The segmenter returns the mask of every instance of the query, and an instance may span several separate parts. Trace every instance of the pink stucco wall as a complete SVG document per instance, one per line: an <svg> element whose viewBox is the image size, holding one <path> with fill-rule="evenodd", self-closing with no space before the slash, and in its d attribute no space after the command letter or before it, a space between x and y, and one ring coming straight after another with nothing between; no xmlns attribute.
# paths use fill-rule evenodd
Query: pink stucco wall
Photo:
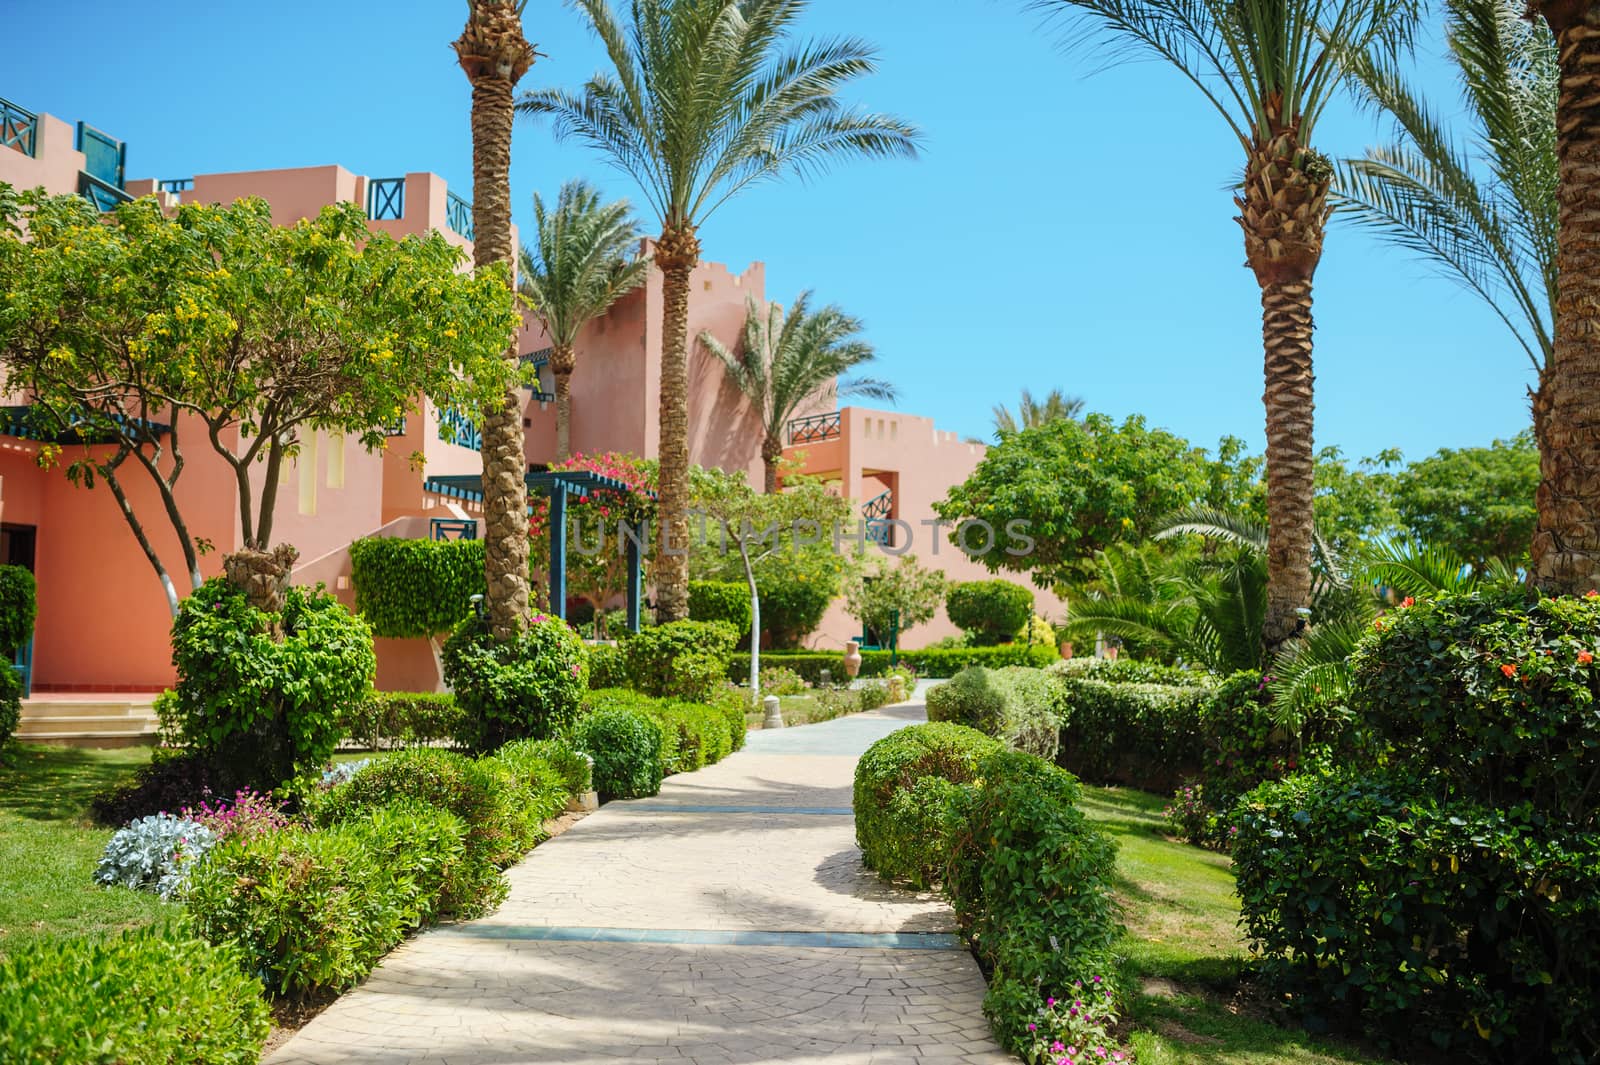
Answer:
<svg viewBox="0 0 1600 1065"><path fill-rule="evenodd" d="M76 130L74 125L49 114L38 114L37 119L34 153L31 157L13 148L0 148L0 180L23 190L41 186L52 194L72 194L77 192L78 176L85 164L85 155L75 149Z"/></svg>

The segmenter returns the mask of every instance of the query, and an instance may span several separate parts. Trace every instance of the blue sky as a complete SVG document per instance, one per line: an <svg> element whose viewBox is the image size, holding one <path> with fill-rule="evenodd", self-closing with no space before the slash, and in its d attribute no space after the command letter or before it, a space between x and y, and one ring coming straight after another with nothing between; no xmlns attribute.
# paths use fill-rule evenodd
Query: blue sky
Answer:
<svg viewBox="0 0 1600 1065"><path fill-rule="evenodd" d="M1019 0L813 0L808 33L861 35L880 49L881 70L852 91L855 101L911 119L926 132L925 156L917 162L850 163L808 184L792 179L759 187L715 214L701 235L706 257L735 266L765 260L771 297L786 301L804 287L864 318L886 375L902 388L900 407L964 434L988 435L991 405L1060 386L1116 417L1137 412L1205 447L1227 432L1262 447L1259 293L1247 269L1227 187L1242 163L1222 121L1180 77L1154 62L1102 68L1094 57L1065 52ZM448 48L465 15L461 0L281 0L273 5L224 0L175 12L85 0L72 4L10 0L0 94L23 107L89 123L128 142L129 176L168 178L207 172L336 163L375 177L429 169L470 194L468 87ZM1528 361L1502 325L1466 292L1364 234L1336 224L1316 279L1317 441L1359 456L1398 446L1411 458L1512 434L1527 424ZM580 143L557 144L543 126L518 123L511 177L518 221L526 225L534 190L551 197L566 178L587 176L615 195L634 195L629 182ZM578 86L602 61L576 14L556 0L530 0L526 30L545 55L523 84ZM1382 135L1377 121L1336 104L1321 124L1317 144L1331 155L1355 155ZM1424 74L1454 115L1456 95L1435 56L1423 55Z"/></svg>

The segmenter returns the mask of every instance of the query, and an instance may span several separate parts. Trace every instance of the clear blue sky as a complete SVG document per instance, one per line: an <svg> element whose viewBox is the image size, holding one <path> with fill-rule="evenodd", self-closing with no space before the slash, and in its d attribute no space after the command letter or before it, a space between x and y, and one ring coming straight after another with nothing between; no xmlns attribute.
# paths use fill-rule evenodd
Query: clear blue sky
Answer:
<svg viewBox="0 0 1600 1065"><path fill-rule="evenodd" d="M1188 85L1158 63L1123 65L1098 73L1095 60L1063 52L1019 0L814 0L808 32L862 35L880 48L882 69L851 92L858 102L914 120L927 134L923 160L847 165L808 184L793 179L760 187L716 214L702 234L705 256L734 266L766 261L770 296L785 302L805 287L865 318L885 375L901 385L900 410L933 416L944 429L987 436L991 405L1059 385L1116 417L1136 412L1207 447L1229 432L1262 447L1259 293L1247 269L1227 187L1242 163L1224 125ZM430 169L470 195L469 89L448 48L465 16L461 0L290 0L142 9L99 1L7 0L7 60L0 72L0 94L27 108L89 123L128 142L129 177L182 177L196 173L334 163L376 177ZM1336 226L1316 280L1317 440L1360 457L1396 445L1413 459L1440 447L1481 444L1527 425L1528 362L1502 325L1470 295L1361 233ZM511 177L518 221L526 227L534 190L551 197L565 179L586 175L619 196L633 189L582 144L556 144L545 127L518 123ZM576 15L556 0L530 0L526 30L545 55L523 84L578 86L602 60ZM1355 155L1381 135L1376 121L1336 106L1321 126L1318 146L1333 155ZM1456 97L1435 57L1426 66L1453 115Z"/></svg>

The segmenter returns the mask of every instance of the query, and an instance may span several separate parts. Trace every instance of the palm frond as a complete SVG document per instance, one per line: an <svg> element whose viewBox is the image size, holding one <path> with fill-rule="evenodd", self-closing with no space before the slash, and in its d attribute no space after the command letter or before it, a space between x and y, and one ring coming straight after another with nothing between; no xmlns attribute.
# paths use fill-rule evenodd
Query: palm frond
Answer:
<svg viewBox="0 0 1600 1065"><path fill-rule="evenodd" d="M1349 697L1352 682L1347 660L1368 628L1369 621L1350 619L1314 625L1299 639L1288 644L1272 661L1267 686L1277 724L1293 734L1300 734L1309 718L1343 704Z"/></svg>
<svg viewBox="0 0 1600 1065"><path fill-rule="evenodd" d="M1442 547L1407 541L1388 541L1374 546L1360 566L1360 580L1375 586L1389 588L1404 596L1428 596L1442 593L1472 591L1480 581L1465 561Z"/></svg>
<svg viewBox="0 0 1600 1065"><path fill-rule="evenodd" d="M1185 535L1197 535L1265 554L1267 542L1267 531L1264 524L1244 515L1212 507L1194 506L1171 514L1159 520L1154 535L1156 539L1168 539Z"/></svg>

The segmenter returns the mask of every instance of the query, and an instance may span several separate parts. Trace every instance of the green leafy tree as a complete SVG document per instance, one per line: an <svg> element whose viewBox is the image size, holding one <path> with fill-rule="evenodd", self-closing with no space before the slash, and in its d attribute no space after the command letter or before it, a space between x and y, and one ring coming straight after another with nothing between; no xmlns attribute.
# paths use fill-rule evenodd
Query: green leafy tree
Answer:
<svg viewBox="0 0 1600 1065"><path fill-rule="evenodd" d="M836 95L842 87L875 69L873 50L857 39L792 42L794 27L807 8L806 0L633 0L626 26L608 0L575 0L575 5L601 41L612 69L592 76L580 93L546 89L528 93L517 103L520 113L553 117L557 134L586 140L637 181L661 225L653 260L663 274L662 364L660 386L660 504L662 535L675 545L688 544L689 473L687 387L688 308L691 274L700 259L699 229L716 208L751 185L786 172L813 173L844 157L914 156L918 133L901 120L844 106ZM657 568L657 612L662 621L687 617L687 556L676 551L664 554Z"/></svg>
<svg viewBox="0 0 1600 1065"><path fill-rule="evenodd" d="M1018 408L1015 414L1004 405L996 405L993 409L994 428L997 435L1014 432L1021 428L1036 427L1050 421L1075 418L1081 415L1085 402L1079 397L1065 394L1060 388L1052 389L1042 400L1036 399L1029 389L1024 388L1021 392Z"/></svg>
<svg viewBox="0 0 1600 1065"><path fill-rule="evenodd" d="M1148 428L1143 418L1135 415L1117 426L1107 415L1092 413L1079 420L1060 420L1008 434L990 448L971 476L934 507L941 520L955 524L950 540L994 571L1028 572L1040 588L1073 580L1082 574L1081 564L1103 547L1153 528L1158 518L1198 500L1208 488L1204 452L1167 431ZM969 521L987 523L981 534L964 528ZM989 533L994 543L982 551Z"/></svg>
<svg viewBox="0 0 1600 1065"><path fill-rule="evenodd" d="M468 0L468 18L461 35L452 45L459 64L471 85L471 125L473 152L473 259L478 271L493 270L502 284L511 285L514 263L509 172L515 86L532 66L537 54L524 35L522 20L527 0ZM525 446L522 418L524 399L519 389L504 383L498 395L476 407L484 412L482 441L486 598L491 631L497 640L512 640L529 619L528 542L524 521L526 494L524 478ZM517 323L501 339L501 350L508 365L518 366Z"/></svg>
<svg viewBox="0 0 1600 1065"><path fill-rule="evenodd" d="M776 302L763 309L753 298L748 301L746 320L738 350L730 350L707 330L698 339L725 367L729 377L760 414L764 433L761 453L764 466L764 492L777 493L785 427L801 406L832 391L834 400L855 396L893 402L897 392L891 384L868 377L838 382L839 375L876 359L874 348L857 337L864 328L860 320L844 313L836 304L812 311L809 306L811 291L800 293L787 314Z"/></svg>
<svg viewBox="0 0 1600 1065"><path fill-rule="evenodd" d="M1394 500L1395 482L1394 470L1401 462L1400 452L1390 449L1351 465L1336 446L1319 450L1315 474L1316 494L1314 510L1318 532L1336 554L1353 555L1369 545L1380 542L1396 533L1400 523Z"/></svg>
<svg viewBox="0 0 1600 1065"><path fill-rule="evenodd" d="M756 567L762 560L780 552L795 550L795 539L831 536L833 526L849 516L848 504L828 491L820 481L805 478L782 493L756 493L746 484L743 472L729 473L720 470L693 467L691 499L695 510L713 523L720 550L736 555L750 598L750 687L753 699L760 695L761 596Z"/></svg>
<svg viewBox="0 0 1600 1065"><path fill-rule="evenodd" d="M539 194L534 195L535 247L521 249L521 291L552 342L549 363L554 380L557 427L557 463L570 459L571 392L570 383L577 361L576 341L585 324L605 314L620 298L643 283L649 271L648 259L628 257L639 241L639 230L626 201L603 203L597 190L584 181L571 181L562 187L554 211L549 211Z"/></svg>
<svg viewBox="0 0 1600 1065"><path fill-rule="evenodd" d="M113 494L176 611L179 595L148 529L153 515L137 511L124 480L130 465L147 473L180 546L190 588L198 587L201 543L188 526L177 490L192 433L199 435L234 477L242 550L229 561L236 582L257 576L258 606L271 610L296 554L291 547L268 552L283 472L313 432L357 439L371 451L385 447L387 425L416 407L420 393L442 406L471 409L512 379L498 351L517 321L511 294L498 274L462 275L459 251L438 234L397 240L369 229L359 207L341 203L288 227L274 224L267 203L251 198L226 206L185 204L168 217L152 197L127 203L102 216L82 198L32 192L0 200L0 339L10 386L31 391L42 428L58 433L70 427L86 444L68 457L67 474L84 485L102 481Z"/></svg>
<svg viewBox="0 0 1600 1065"><path fill-rule="evenodd" d="M1514 561L1523 557L1537 521L1534 500L1540 476L1539 453L1530 430L1508 440L1496 440L1487 448L1446 449L1410 465L1395 477L1394 502L1398 518L1417 538L1462 558L1481 570L1494 558Z"/></svg>
<svg viewBox="0 0 1600 1065"><path fill-rule="evenodd" d="M1078 18L1086 33L1102 32L1127 52L1161 59L1178 70L1222 118L1244 153L1243 181L1234 196L1244 237L1245 256L1262 294L1270 552L1264 642L1275 649L1297 632L1298 611L1308 605L1311 596L1316 456L1313 444L1312 279L1322 254L1333 166L1313 145L1319 120L1349 66L1368 54L1391 55L1407 44L1416 20L1416 0L1033 0L1033 7Z"/></svg>
<svg viewBox="0 0 1600 1065"><path fill-rule="evenodd" d="M906 554L895 561L881 556L875 560L858 559L847 574L844 587L847 612L862 623L866 632L885 639L892 631L901 634L934 618L943 602L947 583L943 571L921 567L914 555Z"/></svg>

